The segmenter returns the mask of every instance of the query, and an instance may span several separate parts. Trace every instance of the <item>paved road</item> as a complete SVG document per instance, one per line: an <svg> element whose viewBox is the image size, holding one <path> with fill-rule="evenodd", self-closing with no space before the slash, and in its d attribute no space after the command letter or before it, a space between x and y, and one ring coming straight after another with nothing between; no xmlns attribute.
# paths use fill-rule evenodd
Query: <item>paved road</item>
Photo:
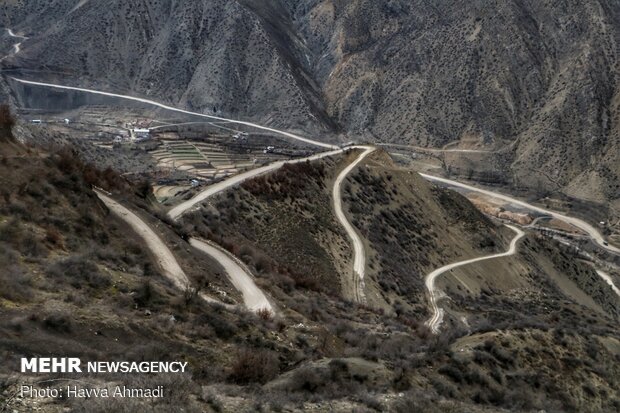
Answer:
<svg viewBox="0 0 620 413"><path fill-rule="evenodd" d="M506 252L462 261L450 264L437 269L426 276L425 280L425 284L428 291L432 312L431 318L425 323L435 335L439 332L439 328L443 320L444 310L440 308L437 302L440 297L441 292L435 287L435 280L442 274L455 268L466 265L482 261L514 255L516 251L517 242L525 235L523 231L511 225L505 225L509 228L514 231L516 235L511 242L509 249Z"/></svg>
<svg viewBox="0 0 620 413"><path fill-rule="evenodd" d="M30 81L16 78L11 78L20 83L57 89L71 90L124 99L135 101L172 111L210 119L220 120L236 124L244 125L271 132L312 145L329 149L339 149L337 145L330 144L310 139L291 133L249 122L236 120L180 109L154 101L142 98L101 91L90 89L66 86L41 82Z"/></svg>
<svg viewBox="0 0 620 413"><path fill-rule="evenodd" d="M355 148L364 149L360 156L340 173L336 179L333 189L333 207L337 218L345 230L352 243L354 252L354 262L353 266L355 291L354 296L357 302L365 302L365 292L364 283L366 260L366 255L364 245L361 238L354 227L348 220L344 212L342 203L341 190L342 183L349 173L367 156L377 149L373 147L362 146Z"/></svg>
<svg viewBox="0 0 620 413"><path fill-rule="evenodd" d="M580 219L567 216L563 214L542 208L503 194L479 188L448 179L422 173L419 174L425 179L446 184L481 193L510 203L530 210L549 215L572 225L584 231L601 247L609 251L620 254L620 249L612 245L605 245L605 240L601 233L591 225Z"/></svg>
<svg viewBox="0 0 620 413"><path fill-rule="evenodd" d="M319 159L327 156L331 156L343 152L343 148L332 151L324 152L304 158L285 161L279 161L254 169L245 172L231 177L227 179L209 186L190 199L177 205L167 213L170 218L175 220L191 209L197 204L216 194L234 186L238 185L247 180L280 168L286 164L291 164Z"/></svg>
<svg viewBox="0 0 620 413"><path fill-rule="evenodd" d="M215 259L225 270L231 282L236 289L241 292L245 306L252 311L256 312L264 309L268 310L272 313L274 313L273 307L263 292L256 285L249 269L235 257L220 247L210 242L201 240L194 238L190 238L190 244L197 249L205 253Z"/></svg>

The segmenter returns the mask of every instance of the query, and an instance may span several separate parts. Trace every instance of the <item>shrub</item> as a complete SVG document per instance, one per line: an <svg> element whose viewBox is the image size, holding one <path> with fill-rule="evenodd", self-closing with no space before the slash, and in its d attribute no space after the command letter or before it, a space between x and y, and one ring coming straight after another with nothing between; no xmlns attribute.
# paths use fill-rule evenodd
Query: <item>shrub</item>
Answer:
<svg viewBox="0 0 620 413"><path fill-rule="evenodd" d="M52 245L57 247L61 249L64 249L64 240L62 235L58 229L54 227L47 227L46 230L45 241Z"/></svg>
<svg viewBox="0 0 620 413"><path fill-rule="evenodd" d="M13 140L12 129L15 124L17 122L11 112L9 105L3 103L0 107L0 138L3 138Z"/></svg>
<svg viewBox="0 0 620 413"><path fill-rule="evenodd" d="M46 316L43 320L43 326L47 329L60 333L67 333L71 332L71 319L67 314L63 313L56 313Z"/></svg>
<svg viewBox="0 0 620 413"><path fill-rule="evenodd" d="M328 379L322 375L316 370L309 367L305 367L299 369L295 371L292 380L292 390L296 391L300 391L315 392L319 388L327 384L328 383Z"/></svg>
<svg viewBox="0 0 620 413"><path fill-rule="evenodd" d="M445 366L440 367L438 371L441 374L449 377L454 381L458 383L464 382L463 381L463 376L460 370L455 367L456 366L448 365L443 365Z"/></svg>
<svg viewBox="0 0 620 413"><path fill-rule="evenodd" d="M53 263L47 270L48 275L58 279L68 279L69 283L75 288L81 288L84 283L90 287L95 289L108 288L111 284L109 277L101 273L95 264L82 256L73 256Z"/></svg>
<svg viewBox="0 0 620 413"><path fill-rule="evenodd" d="M220 314L215 311L207 312L200 315L197 320L199 324L207 324L211 326L217 336L222 339L229 339L233 337L238 331L237 327L233 324L224 318L224 316Z"/></svg>
<svg viewBox="0 0 620 413"><path fill-rule="evenodd" d="M139 307L145 307L149 305L152 301L155 295L155 291L151 284L149 279L143 281L135 291L133 297L135 304Z"/></svg>
<svg viewBox="0 0 620 413"><path fill-rule="evenodd" d="M23 271L18 264L12 264L5 266L0 264L0 285L3 285L0 289L0 297L16 302L26 301L32 298L31 284L32 280L31 276Z"/></svg>
<svg viewBox="0 0 620 413"><path fill-rule="evenodd" d="M238 384L259 383L263 384L271 380L277 376L279 372L279 362L277 357L274 352L266 350L244 349L239 352L229 374L228 379L233 382Z"/></svg>

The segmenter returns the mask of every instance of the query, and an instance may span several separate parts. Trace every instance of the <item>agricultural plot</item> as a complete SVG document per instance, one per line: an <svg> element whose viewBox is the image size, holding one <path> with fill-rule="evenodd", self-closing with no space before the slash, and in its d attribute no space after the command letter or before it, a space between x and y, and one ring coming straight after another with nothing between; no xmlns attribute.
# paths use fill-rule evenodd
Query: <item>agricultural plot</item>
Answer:
<svg viewBox="0 0 620 413"><path fill-rule="evenodd" d="M220 179L254 167L283 157L278 155L266 153L257 149L249 150L245 153L236 153L228 150L220 144L212 142L200 142L184 140L162 140L162 144L155 150L150 152L157 162L158 166L163 169L179 170L204 179L211 180Z"/></svg>

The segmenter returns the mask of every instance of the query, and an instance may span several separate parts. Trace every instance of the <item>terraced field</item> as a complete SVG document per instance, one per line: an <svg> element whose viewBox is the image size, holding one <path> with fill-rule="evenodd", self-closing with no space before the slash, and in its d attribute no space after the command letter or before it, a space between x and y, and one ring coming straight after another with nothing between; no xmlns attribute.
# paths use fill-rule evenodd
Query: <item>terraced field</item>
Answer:
<svg viewBox="0 0 620 413"><path fill-rule="evenodd" d="M184 140L162 140L162 145L150 153L156 160L159 167L180 170L191 174L197 177L212 180L226 177L237 173L242 170L249 169L266 162L270 162L284 157L255 151L248 153L236 153L228 152L221 146L216 143L204 142L195 142Z"/></svg>

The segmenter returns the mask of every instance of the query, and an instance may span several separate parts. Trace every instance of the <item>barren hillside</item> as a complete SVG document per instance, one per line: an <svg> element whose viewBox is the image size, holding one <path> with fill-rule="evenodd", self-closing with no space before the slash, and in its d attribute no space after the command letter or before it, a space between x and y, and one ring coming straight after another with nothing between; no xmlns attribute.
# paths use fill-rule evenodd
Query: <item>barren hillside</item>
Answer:
<svg viewBox="0 0 620 413"><path fill-rule="evenodd" d="M337 130L377 140L438 147L458 143L491 149L505 148L495 179L516 185L560 190L575 197L598 201L618 198L619 123L617 54L620 22L620 8L611 0L568 1L561 3L513 0L506 2L444 0L430 4L424 1L289 1L283 0L174 2L170 0L118 2L54 0L48 1L10 1L1 19L8 25L31 36L19 55L7 58L4 65L41 70L36 76L49 78L152 96L190 108L252 118L308 130Z"/></svg>

